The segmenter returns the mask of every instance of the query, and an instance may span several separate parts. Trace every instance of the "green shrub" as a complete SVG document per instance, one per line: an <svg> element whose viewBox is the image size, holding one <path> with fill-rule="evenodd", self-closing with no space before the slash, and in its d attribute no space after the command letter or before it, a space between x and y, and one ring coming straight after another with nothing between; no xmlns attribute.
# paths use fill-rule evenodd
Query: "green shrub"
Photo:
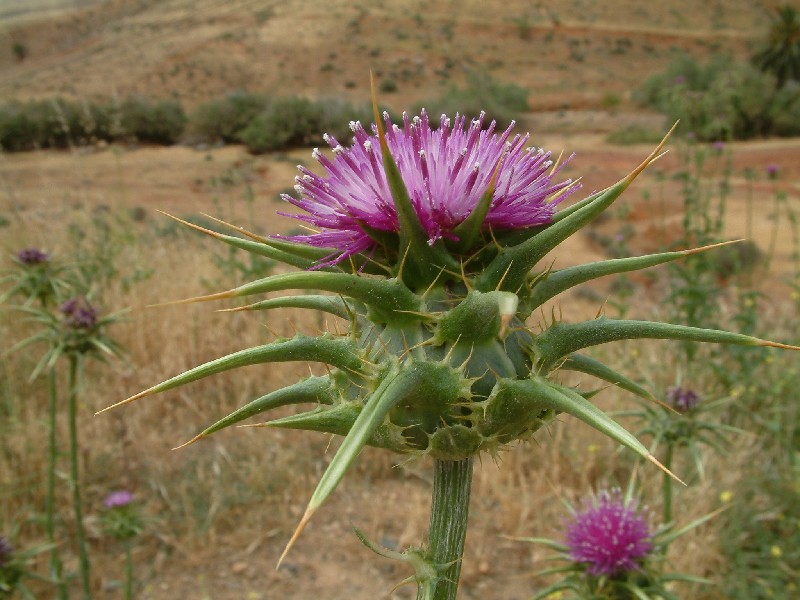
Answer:
<svg viewBox="0 0 800 600"><path fill-rule="evenodd" d="M12 43L12 51L16 59L21 63L28 55L28 51L27 47L21 42L17 41Z"/></svg>
<svg viewBox="0 0 800 600"><path fill-rule="evenodd" d="M680 55L674 59L664 72L649 77L634 95L639 101L666 114L670 123L680 119L682 132L692 132L699 140L708 141L723 139L745 139L773 133L772 105L776 94L776 84L773 76L759 71L749 64L737 63L727 56L715 56L706 64L701 64L687 55Z"/></svg>
<svg viewBox="0 0 800 600"><path fill-rule="evenodd" d="M318 125L322 118L322 111L319 105L305 98L292 97L278 99L273 102L263 111L253 119L250 123L241 133L241 139L251 152L261 153L279 149L289 146L304 145L310 143L311 132L318 131Z"/></svg>
<svg viewBox="0 0 800 600"><path fill-rule="evenodd" d="M475 71L468 74L466 87L462 88L452 86L442 96L424 106L433 119L444 113L451 117L458 113L475 118L482 111L486 112L485 127L493 120L497 121L497 127L506 128L512 121L517 120L520 114L528 110L528 90L516 84L506 84L499 82L486 73Z"/></svg>
<svg viewBox="0 0 800 600"><path fill-rule="evenodd" d="M371 106L365 105L359 107L338 99L321 99L317 102L321 111L321 118L316 135L319 136L317 140L313 139L313 132L311 142L316 143L322 143L321 134L326 133L336 138L339 142L344 143L352 138L352 132L350 128L350 121L360 121L368 131L374 119Z"/></svg>
<svg viewBox="0 0 800 600"><path fill-rule="evenodd" d="M651 145L658 144L663 136L662 130L655 130L644 127L640 125L630 125L609 134L606 139L610 144L623 145L646 144Z"/></svg>
<svg viewBox="0 0 800 600"><path fill-rule="evenodd" d="M338 99L322 99L315 101L300 97L289 97L275 100L249 123L239 136L251 152L260 153L283 149L294 146L321 145L323 141L323 134L328 133L343 143L352 135L348 123L358 120L365 124L372 123L372 113L368 107L359 108Z"/></svg>
<svg viewBox="0 0 800 600"><path fill-rule="evenodd" d="M775 75L781 88L790 81L800 82L800 10L787 3L776 8L772 24L764 42L753 57L753 63L761 70Z"/></svg>
<svg viewBox="0 0 800 600"><path fill-rule="evenodd" d="M130 97L119 105L119 121L124 135L131 137L143 142L168 145L176 143L183 133L187 120L184 110L179 102L172 100L165 100L152 103L140 97Z"/></svg>
<svg viewBox="0 0 800 600"><path fill-rule="evenodd" d="M42 138L41 129L41 123L33 117L23 104L13 103L0 107L0 147L6 151L21 151L34 149L39 146Z"/></svg>
<svg viewBox="0 0 800 600"><path fill-rule="evenodd" d="M262 95L240 90L229 93L224 97L201 105L190 115L187 127L189 137L193 141L213 143L221 141L225 143L240 143L240 134L254 119L258 115L266 109L269 104L268 98Z"/></svg>
<svg viewBox="0 0 800 600"><path fill-rule="evenodd" d="M796 82L787 82L775 95L772 104L769 109L769 118L772 123L772 129L775 134L779 136L800 136L800 83Z"/></svg>

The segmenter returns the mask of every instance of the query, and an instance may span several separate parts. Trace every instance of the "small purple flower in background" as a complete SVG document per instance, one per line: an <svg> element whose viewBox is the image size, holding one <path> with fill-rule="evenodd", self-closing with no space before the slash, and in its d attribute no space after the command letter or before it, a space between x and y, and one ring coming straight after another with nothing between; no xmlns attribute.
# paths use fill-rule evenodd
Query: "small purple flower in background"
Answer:
<svg viewBox="0 0 800 600"><path fill-rule="evenodd" d="M483 227L496 230L525 228L549 222L558 203L578 188L570 179L555 184L552 179L570 159L555 168L549 151L525 147L529 135L511 135L513 124L500 134L494 132L494 122L483 130L484 113L468 124L466 117L457 115L452 122L443 114L438 129L431 128L428 116L424 110L412 119L404 112L402 128L391 124L388 113L384 113L387 141L420 222L432 245L439 239L459 240L453 230L471 214L496 175L495 189ZM400 232L399 220L384 169L378 135L369 135L360 123L351 123L355 142L347 149L331 136L324 136L334 153L332 161L316 149L312 155L328 172L323 177L300 165L295 188L300 197L282 196L285 200L306 211L309 215L288 215L320 229L318 233L293 236L286 239L339 251L330 263L338 263L350 256L370 250L376 244L364 228L388 232Z"/></svg>
<svg viewBox="0 0 800 600"><path fill-rule="evenodd" d="M28 266L33 266L45 263L49 260L49 255L46 253L36 248L27 248L16 253L16 259L22 264Z"/></svg>
<svg viewBox="0 0 800 600"><path fill-rule="evenodd" d="M699 395L694 391L688 388L682 388L678 386L668 387L666 394L666 401L674 408L681 413L685 413L695 408L700 401Z"/></svg>
<svg viewBox="0 0 800 600"><path fill-rule="evenodd" d="M724 150L725 146L724 142L720 140L716 140L712 145L712 147L717 153L721 153Z"/></svg>
<svg viewBox="0 0 800 600"><path fill-rule="evenodd" d="M652 549L652 535L646 519L638 512L638 503L631 501L626 503L619 490L600 491L596 496L585 500L583 510L575 514L574 520L568 526L566 534L566 542L570 557L574 562L587 563L587 573L597 576L603 575L612 576L625 571L639 570L641 561L648 556Z"/></svg>
<svg viewBox="0 0 800 600"><path fill-rule="evenodd" d="M778 174L779 170L779 169L777 165L773 163L769 163L766 168L767 174L770 179L776 179Z"/></svg>
<svg viewBox="0 0 800 600"><path fill-rule="evenodd" d="M110 509L128 506L134 499L133 493L127 490L118 490L108 494L103 503L106 508Z"/></svg>
<svg viewBox="0 0 800 600"><path fill-rule="evenodd" d="M14 551L13 547L4 537L0 536L0 568L6 567L10 562Z"/></svg>
<svg viewBox="0 0 800 600"><path fill-rule="evenodd" d="M676 85L680 85L686 82L686 77L683 75L679 75L675 77L674 82Z"/></svg>
<svg viewBox="0 0 800 600"><path fill-rule="evenodd" d="M90 304L85 298L77 297L66 301L60 307L61 312L64 316L64 322L67 327L72 329L76 329L90 330L94 328L97 322L97 309Z"/></svg>

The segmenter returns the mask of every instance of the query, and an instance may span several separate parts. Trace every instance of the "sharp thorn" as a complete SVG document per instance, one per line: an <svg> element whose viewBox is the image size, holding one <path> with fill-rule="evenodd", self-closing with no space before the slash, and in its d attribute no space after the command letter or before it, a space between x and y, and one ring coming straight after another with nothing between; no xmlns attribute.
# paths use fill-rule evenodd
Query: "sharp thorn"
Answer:
<svg viewBox="0 0 800 600"><path fill-rule="evenodd" d="M146 396L153 394L153 388L149 388L148 390L145 390L133 396L104 408L96 412L95 416L110 410L117 407L121 406L139 399Z"/></svg>
<svg viewBox="0 0 800 600"><path fill-rule="evenodd" d="M654 464L663 471L678 482L685 486L688 485L679 478L666 467L657 460L652 454L647 454L646 459Z"/></svg>
<svg viewBox="0 0 800 600"><path fill-rule="evenodd" d="M781 349L796 350L800 350L800 346L795 346L767 340L758 340L757 346L772 347Z"/></svg>
<svg viewBox="0 0 800 600"><path fill-rule="evenodd" d="M276 570L279 569L283 561L294 544L310 520L316 510L308 507L296 529L282 553L276 565Z"/></svg>
<svg viewBox="0 0 800 600"><path fill-rule="evenodd" d="M156 308L200 302L205 302L235 297L235 290L228 290L228 291L202 296L185 299L171 301L149 305L146 308Z"/></svg>
<svg viewBox="0 0 800 600"><path fill-rule="evenodd" d="M205 437L205 435L201 433L197 435L193 438L184 443L172 448L172 450L179 450L184 448L192 444Z"/></svg>
<svg viewBox="0 0 800 600"><path fill-rule="evenodd" d="M196 230L216 238L218 239L222 237L219 233L209 229L200 226L175 216L163 211L157 209L157 212L182 224Z"/></svg>

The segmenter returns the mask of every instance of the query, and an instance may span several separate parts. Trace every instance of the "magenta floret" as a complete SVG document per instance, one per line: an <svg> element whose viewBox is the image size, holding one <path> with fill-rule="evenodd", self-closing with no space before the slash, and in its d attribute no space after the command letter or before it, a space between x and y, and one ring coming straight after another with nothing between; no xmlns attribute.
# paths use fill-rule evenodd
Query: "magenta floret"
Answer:
<svg viewBox="0 0 800 600"><path fill-rule="evenodd" d="M134 499L133 493L127 490L117 490L108 494L103 503L106 508L120 508L129 505Z"/></svg>
<svg viewBox="0 0 800 600"><path fill-rule="evenodd" d="M626 503L618 490L600 492L596 497L585 500L583 510L577 513L567 528L566 539L570 557L573 561L587 564L586 570L589 574L597 576L603 575L611 576L628 571L639 570L641 561L652 551L652 546L650 529L645 518L638 510L638 505L634 502Z"/></svg>

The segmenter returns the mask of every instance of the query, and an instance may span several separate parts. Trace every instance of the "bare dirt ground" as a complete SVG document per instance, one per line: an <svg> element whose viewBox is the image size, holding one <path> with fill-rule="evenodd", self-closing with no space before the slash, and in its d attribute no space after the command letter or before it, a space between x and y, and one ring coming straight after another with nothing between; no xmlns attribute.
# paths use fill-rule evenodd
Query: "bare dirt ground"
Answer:
<svg viewBox="0 0 800 600"><path fill-rule="evenodd" d="M677 49L703 56L720 49L742 56L767 21L768 7L742 0L712 3L672 0L657 3L568 1L554 7L517 0L428 3L416 0L354 4L344 0L276 2L247 0L115 0L79 3L10 3L0 13L0 97L22 99L61 95L80 98L123 96L134 91L152 97L178 97L190 106L236 88L364 100L369 68L381 79L396 79L399 89L383 99L396 110L436 95L445 86L462 81L467 68L485 68L501 81L512 81L531 89L530 109L522 125L533 132L532 144L577 154L566 175L582 178L585 193L603 188L631 170L650 150L649 146L614 147L604 143L605 134L632 122L660 125L661 117L639 111L628 94L645 76L662 68ZM182 540L166 528L134 551L139 576L148 583L138 598L149 600L188 598L223 600L413 598L411 588L390 592L393 585L411 573L361 547L350 531L355 524L377 542L399 548L419 542L426 532L429 482L425 464L392 470L392 459L369 451L308 529L279 571L272 569L319 474L306 472L299 477L300 495L273 509L286 522L231 520L205 534ZM49 233L64 209L137 209L155 227L166 220L157 209L183 217L207 213L270 233L290 230L294 223L273 213L283 207L277 194L291 188L298 161L311 165L310 149L253 157L240 147L210 148L111 147L0 155L0 190L6 210L36 224L29 241L55 251ZM519 455L541 450L529 447L508 453L499 468L487 459L477 473L462 598L521 600L532 594L531 572L542 553L501 536L533 534L526 525L532 513L557 523L561 508L555 493L529 499L524 481L533 476ZM728 207L730 238L744 237L752 197L754 241L765 250L773 233L773 197L782 190L793 207L800 208L800 140L758 140L729 146L734 171ZM652 251L668 242L681 216L678 184L669 177L680 168L680 148L674 147L621 200L626 209L597 225L597 232L610 236L628 221L636 226L629 245L634 252ZM783 219L776 233L776 250L770 280L777 297L789 296L783 284L790 267L791 235ZM588 236L577 235L564 247L556 267L601 257L602 249ZM324 466L326 441L280 431L279 440L305 449L318 472ZM111 581L122 565L117 549L107 547L100 561L107 569L98 573L104 599L120 597ZM572 297L564 317L594 315L600 302ZM515 491L511 512L491 493L496 487ZM18 62L10 49L14 41L26 44L28 57ZM542 450L542 462L555 456L557 443ZM767 165L778 166L778 180L767 180ZM232 444L236 434L222 438Z"/></svg>

